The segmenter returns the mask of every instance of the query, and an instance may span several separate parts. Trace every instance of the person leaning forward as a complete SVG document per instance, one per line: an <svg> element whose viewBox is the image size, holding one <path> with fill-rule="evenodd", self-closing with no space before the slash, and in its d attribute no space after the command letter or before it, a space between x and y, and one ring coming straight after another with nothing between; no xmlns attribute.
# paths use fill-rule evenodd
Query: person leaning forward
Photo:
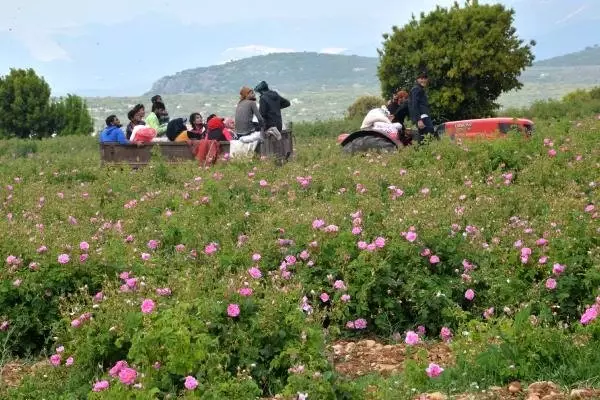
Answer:
<svg viewBox="0 0 600 400"><path fill-rule="evenodd" d="M416 84L411 90L409 98L409 109L412 122L417 125L418 130L416 139L419 144L423 141L425 135L433 135L440 139L435 133L433 123L430 114L430 108L427 95L425 89L428 83L428 76L426 72L421 72L417 77Z"/></svg>

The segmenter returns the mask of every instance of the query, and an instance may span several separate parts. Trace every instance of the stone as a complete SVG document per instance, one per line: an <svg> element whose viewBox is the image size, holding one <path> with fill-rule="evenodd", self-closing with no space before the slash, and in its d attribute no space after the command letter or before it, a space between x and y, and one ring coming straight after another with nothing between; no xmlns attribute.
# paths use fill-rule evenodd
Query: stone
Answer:
<svg viewBox="0 0 600 400"><path fill-rule="evenodd" d="M521 392L522 388L521 384L517 381L513 382L511 382L508 387L508 391L512 394L515 394Z"/></svg>
<svg viewBox="0 0 600 400"><path fill-rule="evenodd" d="M447 396L443 394L440 392L435 392L427 395L427 400L447 400Z"/></svg>
<svg viewBox="0 0 600 400"><path fill-rule="evenodd" d="M599 396L600 398L600 393L596 393L593 391L589 389L573 389L570 393L570 398L573 399L590 399L596 397L594 396Z"/></svg>
<svg viewBox="0 0 600 400"><path fill-rule="evenodd" d="M333 346L334 353L335 355L339 355L342 354L344 348L343 347L341 344L337 344Z"/></svg>
<svg viewBox="0 0 600 400"><path fill-rule="evenodd" d="M529 393L533 393L542 394L552 392L559 393L560 391L559 387L554 383L549 381L542 381L540 382L536 382L529 385L528 390Z"/></svg>
<svg viewBox="0 0 600 400"><path fill-rule="evenodd" d="M366 340L362 343L364 343L365 347L370 348L371 348L375 347L377 343L373 340Z"/></svg>

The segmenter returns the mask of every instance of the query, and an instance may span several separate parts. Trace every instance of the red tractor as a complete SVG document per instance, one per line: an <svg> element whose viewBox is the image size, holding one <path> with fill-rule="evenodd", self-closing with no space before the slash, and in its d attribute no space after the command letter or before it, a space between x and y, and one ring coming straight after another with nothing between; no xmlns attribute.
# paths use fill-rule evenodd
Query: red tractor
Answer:
<svg viewBox="0 0 600 400"><path fill-rule="evenodd" d="M512 131L517 131L527 136L532 136L534 129L534 124L531 120L506 117L497 117L495 118L488 118L446 122L436 126L436 132L441 136L447 136L453 141L457 139L486 139L491 140L506 137L506 135ZM387 151L394 151L404 146L398 135L388 134L373 130L361 130L348 134L342 134L338 136L337 142L343 147L344 151L352 153L362 151L374 150ZM410 135L412 131L406 132Z"/></svg>

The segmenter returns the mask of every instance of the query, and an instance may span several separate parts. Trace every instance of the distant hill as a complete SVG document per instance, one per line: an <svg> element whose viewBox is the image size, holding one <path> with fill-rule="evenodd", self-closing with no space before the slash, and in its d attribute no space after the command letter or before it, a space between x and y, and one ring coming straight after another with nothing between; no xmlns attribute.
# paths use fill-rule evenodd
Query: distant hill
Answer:
<svg viewBox="0 0 600 400"><path fill-rule="evenodd" d="M157 93L166 95L183 94L228 94L237 93L242 85L247 85L252 87L262 80L266 80L272 87L284 92L292 93L365 88L371 90L380 86L377 76L378 59L374 57L367 57L351 55L336 55L311 52L298 52L296 53L279 53L252 57L229 62L224 64L185 70L159 79L145 96ZM565 83L565 76L581 72L580 68L600 66L600 46L596 45L574 53L535 62L533 66L524 72L521 79L525 83L542 79L548 83ZM597 84L596 74L593 74L593 79L585 83Z"/></svg>
<svg viewBox="0 0 600 400"><path fill-rule="evenodd" d="M151 91L139 97L91 97L87 99L98 130L102 127L106 116L115 113L125 122L128 109L138 102L148 104L150 96L157 93L162 94L171 116L188 117L191 112L200 112L204 115L215 113L232 116L237 103L239 88L243 85L255 86L262 78L292 101L292 106L284 110L284 119L293 121L337 118L341 117L352 102L361 95L380 95L380 85L376 75L378 58L310 53L281 53L249 58L209 67L192 69L162 78L155 83ZM593 47L582 51L538 62L524 71L520 78L524 85L523 89L503 94L498 101L504 107L519 107L526 106L537 100L561 97L571 91L600 85L600 48Z"/></svg>
<svg viewBox="0 0 600 400"><path fill-rule="evenodd" d="M261 80L265 80L272 86L279 90L289 92L333 90L351 87L358 88L380 86L376 74L378 59L373 57L324 54L313 52L298 52L296 53L279 53L252 57L212 66L185 70L173 75L159 79L148 93L175 94L200 93L213 94L237 93L244 84L253 87Z"/></svg>
<svg viewBox="0 0 600 400"><path fill-rule="evenodd" d="M534 67L566 67L589 66L596 66L600 65L600 45L596 45L592 47L588 47L584 50L544 60L534 63Z"/></svg>

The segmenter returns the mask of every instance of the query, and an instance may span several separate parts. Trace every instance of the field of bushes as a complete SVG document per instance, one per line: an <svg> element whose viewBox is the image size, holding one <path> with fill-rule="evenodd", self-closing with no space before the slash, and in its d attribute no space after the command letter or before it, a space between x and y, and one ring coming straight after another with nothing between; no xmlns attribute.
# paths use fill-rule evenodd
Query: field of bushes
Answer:
<svg viewBox="0 0 600 400"><path fill-rule="evenodd" d="M271 160L221 160L212 169L200 169L196 163L169 165L157 158L146 169L100 168L97 142L87 137L0 141L0 256L0 319L1 369L16 362L24 367L15 384L0 383L0 399L265 399L408 399L434 390L447 395L480 391L494 386L550 380L566 388L600 386L600 323L595 320L600 309L600 97L596 91L575 93L560 101L537 103L530 109L509 112L535 118L536 132L530 139L513 132L500 141L451 143L448 139L392 154L344 155L335 143L336 134L353 129L356 120L295 124L297 152L293 161L279 168ZM401 344L405 356L397 373L350 376L339 369L333 349L337 344L367 339L386 345ZM431 349L443 344L452 357L432 360Z"/></svg>

